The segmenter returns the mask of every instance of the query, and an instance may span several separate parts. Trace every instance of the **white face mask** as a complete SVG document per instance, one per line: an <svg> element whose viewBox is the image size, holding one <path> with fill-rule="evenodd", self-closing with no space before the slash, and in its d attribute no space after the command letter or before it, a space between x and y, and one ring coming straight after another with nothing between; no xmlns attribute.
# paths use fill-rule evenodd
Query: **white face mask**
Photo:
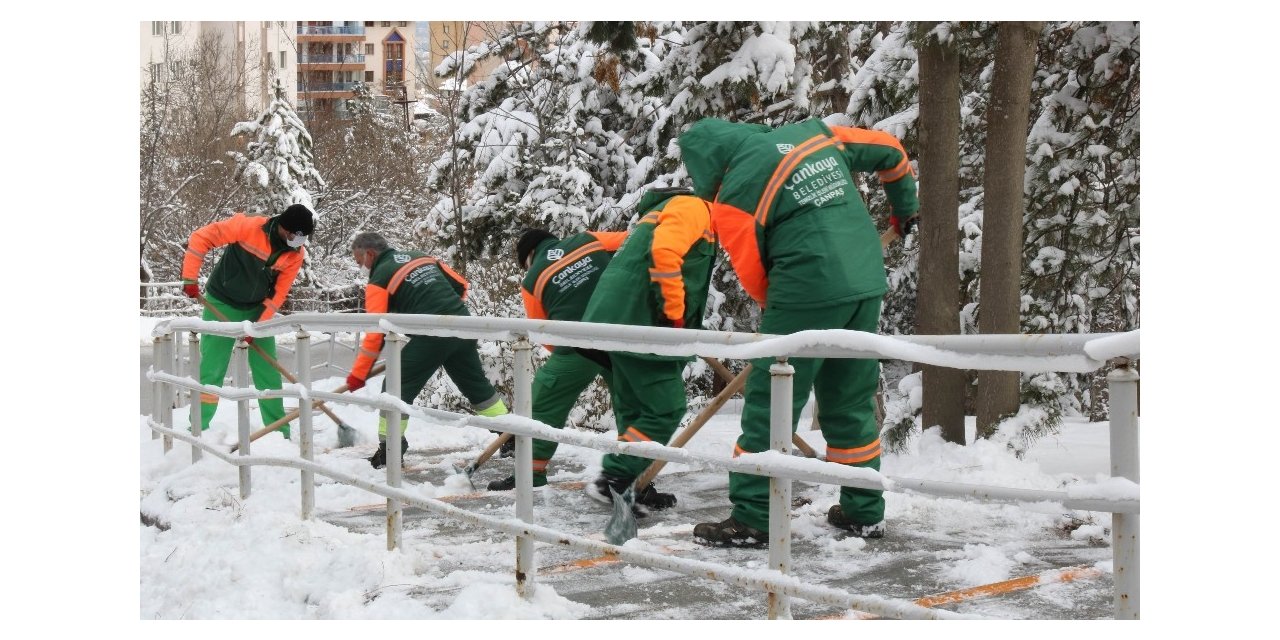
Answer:
<svg viewBox="0 0 1280 640"><path fill-rule="evenodd" d="M298 233L291 238L287 240L287 245L292 248L298 248L303 246L307 243L308 237L307 235Z"/></svg>
<svg viewBox="0 0 1280 640"><path fill-rule="evenodd" d="M360 265L360 273L362 277L367 279L370 275L370 268L366 266Z"/></svg>

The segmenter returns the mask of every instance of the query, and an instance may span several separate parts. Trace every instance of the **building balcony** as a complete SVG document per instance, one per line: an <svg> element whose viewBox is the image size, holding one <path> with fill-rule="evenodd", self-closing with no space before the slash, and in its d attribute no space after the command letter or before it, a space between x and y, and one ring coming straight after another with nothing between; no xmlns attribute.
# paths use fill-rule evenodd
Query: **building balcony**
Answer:
<svg viewBox="0 0 1280 640"><path fill-rule="evenodd" d="M321 36L346 35L363 36L365 32L363 25L325 26L310 26L298 24L297 29L297 35L302 36Z"/></svg>
<svg viewBox="0 0 1280 640"><path fill-rule="evenodd" d="M337 83L303 83L298 86L298 93L312 98L355 98L355 89L359 82L339 82Z"/></svg>
<svg viewBox="0 0 1280 640"><path fill-rule="evenodd" d="M365 54L302 54L298 56L298 64L356 64L363 65L365 61Z"/></svg>

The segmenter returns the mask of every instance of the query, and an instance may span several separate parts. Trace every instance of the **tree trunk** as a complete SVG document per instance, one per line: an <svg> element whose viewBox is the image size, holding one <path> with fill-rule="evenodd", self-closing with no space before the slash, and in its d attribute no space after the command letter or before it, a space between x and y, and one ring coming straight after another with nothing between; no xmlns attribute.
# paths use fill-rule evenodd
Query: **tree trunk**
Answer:
<svg viewBox="0 0 1280 640"><path fill-rule="evenodd" d="M922 335L960 334L960 300L958 208L959 202L960 62L957 51L931 37L919 49L920 116L918 160L920 171L921 224L918 233L920 245L919 282L916 315L916 333ZM923 364L921 368L923 397L922 420L923 427L940 426L945 441L964 444L965 440L964 408L965 376L961 370ZM937 23L922 23L919 28L922 36Z"/></svg>
<svg viewBox="0 0 1280 640"><path fill-rule="evenodd" d="M979 329L982 334L1007 334L1020 332L1020 292L1025 169L1031 80L1035 62L1037 39L1043 24L1036 22L1000 22L990 105L987 114L987 137L984 182L984 205L980 291ZM983 371L978 374L977 427L979 437L990 437L1003 416L1016 413L1019 405L1019 372Z"/></svg>

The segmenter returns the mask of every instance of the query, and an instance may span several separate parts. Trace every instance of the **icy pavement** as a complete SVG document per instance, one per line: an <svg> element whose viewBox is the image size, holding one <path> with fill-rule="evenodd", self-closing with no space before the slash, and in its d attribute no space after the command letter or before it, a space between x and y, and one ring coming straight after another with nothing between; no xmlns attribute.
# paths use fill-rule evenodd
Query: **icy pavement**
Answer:
<svg viewBox="0 0 1280 640"><path fill-rule="evenodd" d="M299 471L260 467L253 469L253 495L240 500L235 467L209 457L193 467L188 446L178 441L167 455L141 426L140 618L388 618L761 619L767 617L765 593L668 571L614 562L555 545L536 545L535 596L522 601L514 592L515 538L412 507L404 511L403 549L387 552L383 498L317 476L316 515L311 523L299 520ZM939 609L986 617L1025 619L1103 619L1113 617L1109 513L1069 512L1060 506L987 504L896 493L887 494L888 535L878 541L847 537L825 523L825 511L835 501L837 487L794 483L793 496L811 501L793 508L793 576L858 595L910 600L941 595ZM1046 489L1092 480L1106 469L1106 423L1067 423L1062 434L1042 441L1021 462L987 441L963 447L944 443L932 431L917 439L910 454L884 456L883 473L904 477ZM765 569L768 549L723 549L697 545L690 534L695 523L722 520L729 513L726 473L672 463L658 476L658 488L677 494L679 506L640 520L639 542L646 550L746 569ZM475 459L493 436L478 428L431 425L414 418L409 425L404 487L480 514L513 517L515 492L475 492L454 469ZM580 488L599 471L599 452L562 444L551 466L550 485L535 490L534 514L538 524L601 540L611 510L587 497ZM374 449L376 415L360 408L338 406L338 414L361 431L362 443L350 449L328 449L316 461L374 482L386 478L363 459ZM733 403L693 438L687 448L727 457L739 429ZM791 612L796 619L858 617L857 613L793 598ZM225 401L206 439L225 446L233 441L235 406ZM254 455L296 456L296 446L274 434L253 444ZM512 460L494 457L475 474L478 487L511 474ZM337 436L332 423L317 415L317 446L333 447ZM802 420L800 435L821 453L823 439ZM187 426L182 409L175 415L175 429Z"/></svg>

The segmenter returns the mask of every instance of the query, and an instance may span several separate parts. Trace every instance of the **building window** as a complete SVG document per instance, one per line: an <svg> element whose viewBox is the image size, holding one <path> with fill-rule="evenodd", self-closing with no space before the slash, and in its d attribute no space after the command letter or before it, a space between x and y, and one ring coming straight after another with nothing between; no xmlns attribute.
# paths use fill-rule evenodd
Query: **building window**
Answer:
<svg viewBox="0 0 1280 640"><path fill-rule="evenodd" d="M279 52L280 64L280 68L283 69L287 67L287 53L286 51Z"/></svg>
<svg viewBox="0 0 1280 640"><path fill-rule="evenodd" d="M371 84L374 82L374 71L364 71L364 82Z"/></svg>
<svg viewBox="0 0 1280 640"><path fill-rule="evenodd" d="M399 27L407 27L407 21L401 21L398 23Z"/></svg>
<svg viewBox="0 0 1280 640"><path fill-rule="evenodd" d="M181 34L181 27L182 23L179 21L174 21L170 23L172 24L171 32L174 34Z"/></svg>
<svg viewBox="0 0 1280 640"><path fill-rule="evenodd" d="M152 21L152 35L157 36L164 35L165 31L165 23L160 21Z"/></svg>
<svg viewBox="0 0 1280 640"><path fill-rule="evenodd" d="M384 27L390 27L390 21L381 21L381 26Z"/></svg>
<svg viewBox="0 0 1280 640"><path fill-rule="evenodd" d="M365 55L370 56L374 55L375 52L374 47L375 45L371 43L366 43L364 49Z"/></svg>
<svg viewBox="0 0 1280 640"><path fill-rule="evenodd" d="M163 82L164 78L164 63L151 63L150 70L152 81L157 82Z"/></svg>
<svg viewBox="0 0 1280 640"><path fill-rule="evenodd" d="M364 24L365 27L374 27L374 22L372 21L365 21Z"/></svg>
<svg viewBox="0 0 1280 640"><path fill-rule="evenodd" d="M180 80L183 75L182 61L175 60L170 62L170 68L171 78L175 80Z"/></svg>

